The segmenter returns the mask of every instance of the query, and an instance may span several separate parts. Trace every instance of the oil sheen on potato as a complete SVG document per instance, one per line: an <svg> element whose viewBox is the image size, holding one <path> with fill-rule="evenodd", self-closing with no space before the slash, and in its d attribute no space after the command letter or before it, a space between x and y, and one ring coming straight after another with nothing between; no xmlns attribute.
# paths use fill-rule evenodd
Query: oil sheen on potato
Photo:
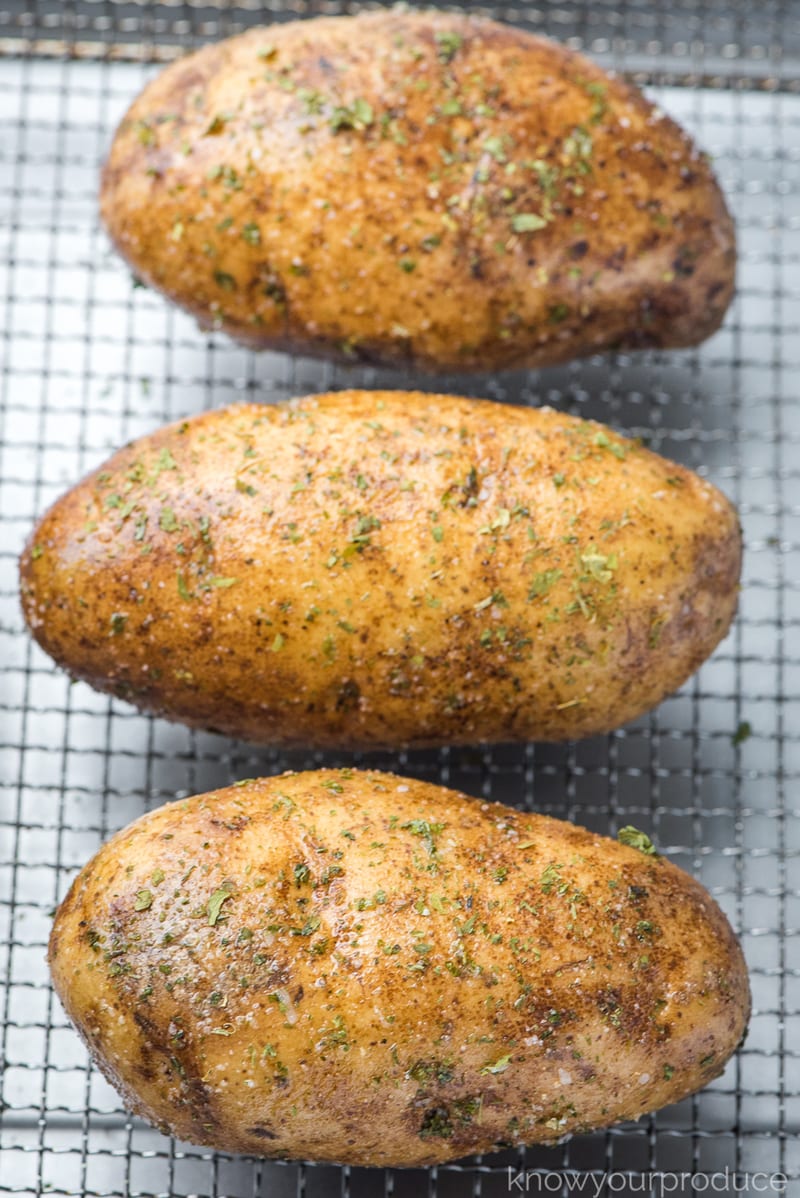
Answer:
<svg viewBox="0 0 800 1198"><path fill-rule="evenodd" d="M719 491L696 475L601 426L553 411L417 393L343 392L276 406L245 405L207 413L163 429L124 448L55 504L35 528L21 562L22 600L27 623L42 647L73 674L148 711L254 741L342 748L578 738L614 728L646 712L685 681L726 633L736 608L741 540L735 510Z"/></svg>
<svg viewBox="0 0 800 1198"><path fill-rule="evenodd" d="M502 1145L546 1141L631 1118L681 1099L719 1075L742 1037L750 1007L743 956L724 914L700 884L656 854L646 836L629 827L618 843L570 824L480 801L416 780L342 770L275 777L166 805L117 834L80 873L57 914L50 942L50 964L57 992L101 1068L132 1110L180 1138L228 1151L379 1166L433 1164Z"/></svg>
<svg viewBox="0 0 800 1198"><path fill-rule="evenodd" d="M193 313L204 327L221 328L249 346L432 369L483 370L552 363L610 348L695 345L719 327L735 285L735 241L732 221L708 163L683 131L635 89L571 50L511 27L462 15L392 11L271 25L203 49L166 68L137 98L117 132L102 179L102 215L112 240L138 277Z"/></svg>

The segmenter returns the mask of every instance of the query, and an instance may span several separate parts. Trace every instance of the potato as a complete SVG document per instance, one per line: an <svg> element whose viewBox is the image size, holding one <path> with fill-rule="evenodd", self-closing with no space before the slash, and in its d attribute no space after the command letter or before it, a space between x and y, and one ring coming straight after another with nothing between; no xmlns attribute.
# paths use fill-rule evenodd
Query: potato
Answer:
<svg viewBox="0 0 800 1198"><path fill-rule="evenodd" d="M35 530L22 559L22 597L27 622L41 646L74 675L144 708L187 723L262 742L343 748L574 738L613 728L647 711L690 676L726 632L736 606L741 541L735 511L718 491L696 476L602 427L564 414L419 393L343 392L278 406L238 405L172 425L123 449L53 506Z"/></svg>
<svg viewBox="0 0 800 1198"><path fill-rule="evenodd" d="M164 806L117 833L81 872L56 916L48 953L56 990L98 1064L132 1110L180 1138L228 1151L374 1165L425 1165L510 1144L546 1141L631 1118L687 1096L719 1074L742 1037L750 1009L744 958L725 916L698 882L654 854L647 836L625 828L627 846L558 820L516 811L425 783L381 773L325 770L254 781Z"/></svg>
<svg viewBox="0 0 800 1198"><path fill-rule="evenodd" d="M116 135L104 173L101 204L107 232L136 275L194 314L205 328L221 328L246 345L429 369L487 369L552 363L614 347L681 346L698 344L719 326L733 293L736 239L725 202L708 164L682 130L634 88L565 48L514 28L450 13L380 11L355 17L310 20L256 29L188 56L164 70L134 102Z"/></svg>

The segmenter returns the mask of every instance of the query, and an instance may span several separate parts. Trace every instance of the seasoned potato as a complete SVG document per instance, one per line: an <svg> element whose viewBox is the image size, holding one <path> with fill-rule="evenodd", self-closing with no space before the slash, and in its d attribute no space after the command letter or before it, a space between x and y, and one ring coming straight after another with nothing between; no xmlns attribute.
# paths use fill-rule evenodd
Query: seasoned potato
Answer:
<svg viewBox="0 0 800 1198"><path fill-rule="evenodd" d="M632 87L562 46L489 21L442 13L382 11L349 18L317 19L258 29L201 50L164 70L134 102L115 137L102 182L102 212L109 235L136 275L193 313L204 327L220 327L244 344L427 368L485 369L553 363L610 347L695 345L719 327L734 286L735 243L732 223L709 165L680 128Z"/></svg>
<svg viewBox="0 0 800 1198"><path fill-rule="evenodd" d="M743 1035L749 1012L748 980L742 953L723 913L699 883L655 854L646 836L626 828L631 848L569 824L387 774L341 770L272 777L167 805L118 833L81 872L58 912L50 942L50 965L58 994L99 1065L132 1110L181 1138L229 1151L375 1165L420 1165L604 1126L677 1101L718 1075Z"/></svg>
<svg viewBox="0 0 800 1198"><path fill-rule="evenodd" d="M341 747L572 738L613 728L653 707L697 668L728 628L736 604L741 542L735 512L720 492L698 477L598 425L561 414L421 393L344 392L277 406L237 406L201 415L130 444L55 504L37 526L21 560L24 615L40 645L70 672L147 710L256 741Z"/></svg>

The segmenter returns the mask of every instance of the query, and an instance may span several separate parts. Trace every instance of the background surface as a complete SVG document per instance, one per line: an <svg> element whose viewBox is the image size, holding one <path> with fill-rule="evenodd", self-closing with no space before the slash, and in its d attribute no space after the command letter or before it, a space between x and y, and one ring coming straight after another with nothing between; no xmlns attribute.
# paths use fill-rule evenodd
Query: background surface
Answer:
<svg viewBox="0 0 800 1198"><path fill-rule="evenodd" d="M133 283L96 224L97 171L118 118L159 60L257 21L356 9L335 3L69 3L0 1L0 984L0 1051L5 1062L0 1099L0 1192L28 1195L302 1196L495 1196L508 1193L508 1166L562 1172L546 1193L592 1193L604 1170L624 1171L613 1193L644 1194L646 1172L688 1170L698 1177L723 1169L778 1171L800 1179L800 893L798 889L800 733L800 4L675 1L667 10L643 0L481 8L584 49L604 65L631 73L712 153L740 232L739 294L722 331L698 351L597 358L553 370L445 380L363 369L347 371L281 355L253 355L196 330L191 321ZM52 911L77 870L108 834L164 799L283 769L355 762L393 769L608 831L630 822L648 830L666 854L709 886L740 933L752 974L754 1012L748 1042L723 1076L700 1095L648 1119L551 1148L514 1152L423 1172L345 1170L224 1157L171 1141L125 1115L115 1094L93 1069L49 988L44 953ZM60 492L119 445L167 420L240 398L273 401L324 388L373 385L459 391L514 403L547 404L608 422L711 478L741 506L746 548L740 616L728 639L693 681L650 716L610 736L574 745L354 756L279 754L144 718L57 673L23 632L16 594L16 557L34 519Z"/></svg>

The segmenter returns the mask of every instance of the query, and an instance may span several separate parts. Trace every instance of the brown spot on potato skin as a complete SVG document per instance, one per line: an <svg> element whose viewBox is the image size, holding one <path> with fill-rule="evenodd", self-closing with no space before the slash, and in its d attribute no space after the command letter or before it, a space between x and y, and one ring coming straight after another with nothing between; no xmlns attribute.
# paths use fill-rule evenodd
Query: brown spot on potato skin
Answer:
<svg viewBox="0 0 800 1198"><path fill-rule="evenodd" d="M100 206L109 235L136 275L194 314L203 327L220 327L251 348L286 349L351 361L439 369L483 370L548 364L614 347L695 345L719 327L733 292L736 252L733 225L712 172L689 138L635 89L566 48L514 28L455 14L382 12L349 18L317 19L250 31L174 63L146 87L119 127L104 171ZM337 127L336 112L367 103L369 120L360 127ZM512 217L529 214L546 218L546 225L531 232L513 230ZM451 61L442 61L437 33L461 38ZM263 263L268 262L273 288L262 286ZM259 237L243 238L241 230L254 221ZM223 113L219 134L207 135Z"/></svg>
<svg viewBox="0 0 800 1198"><path fill-rule="evenodd" d="M21 560L22 605L30 630L44 649L73 674L148 711L255 741L343 748L577 738L613 728L642 714L683 683L725 634L735 611L741 549L736 513L722 494L690 472L597 425L557 413L420 393L342 392L272 407L247 405L204 414L129 445L57 502L40 521Z"/></svg>
<svg viewBox="0 0 800 1198"><path fill-rule="evenodd" d="M387 774L341 770L275 777L172 803L145 816L110 840L77 877L55 920L48 957L57 993L96 1060L132 1110L181 1138L233 1152L374 1165L431 1165L504 1143L549 1142L571 1132L600 1127L678 1101L721 1072L745 1030L749 1011L748 979L740 948L722 912L698 883L671 864L571 825ZM206 915L209 896L227 878L234 887L213 926ZM145 886L154 894L150 907L135 911L135 896ZM323 874L337 864L335 909ZM258 985L257 974L279 963L269 990ZM99 939L94 948L86 938L86 916ZM309 871L294 884L298 862Z"/></svg>

